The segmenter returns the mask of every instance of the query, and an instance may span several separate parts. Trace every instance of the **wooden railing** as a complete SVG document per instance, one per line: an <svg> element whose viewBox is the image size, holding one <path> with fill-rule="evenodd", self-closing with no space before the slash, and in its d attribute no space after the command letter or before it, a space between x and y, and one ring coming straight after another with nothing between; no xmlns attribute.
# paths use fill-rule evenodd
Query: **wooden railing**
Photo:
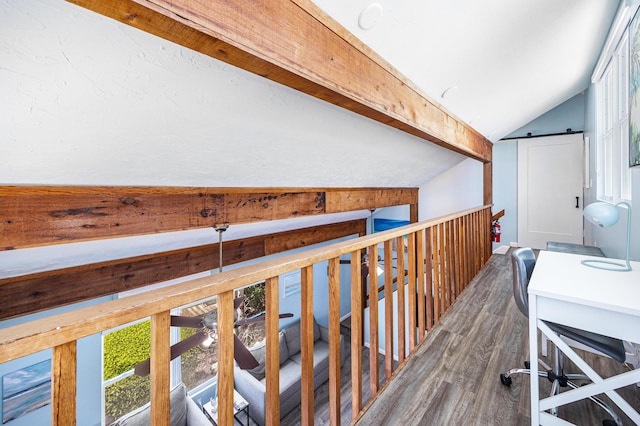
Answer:
<svg viewBox="0 0 640 426"><path fill-rule="evenodd" d="M405 365L405 352L411 355L429 331L453 303L490 256L490 205L394 229L233 270L86 308L80 309L0 330L0 364L52 347L52 425L74 425L76 409L76 341L81 338L151 316L151 418L154 425L169 425L170 355L170 309L218 296L218 375L219 419L221 425L233 425L233 394L234 290L264 280L266 284L266 424L280 424L278 331L279 295L278 276L294 270L301 270L301 349L302 363L301 424L313 424L314 409L313 358L313 264L328 260L329 314L329 402L331 424L340 424L340 329L339 272L340 256L351 255L351 330L361 330L363 325L361 261L363 250L378 254L378 245L383 244L385 317L382 322L385 339L385 375L388 382L394 372L393 353L393 335L398 336L398 369ZM363 410L362 385L362 333L352 332L351 343L352 418L356 420ZM370 330L370 403L380 391L378 369L378 303L371 303L369 308ZM396 245L397 269L397 305L393 307L393 241ZM369 271L376 271L378 256L369 256ZM369 274L371 288L379 287L377 273ZM393 319L394 309L397 313L397 325ZM408 329L408 342L403 338Z"/></svg>

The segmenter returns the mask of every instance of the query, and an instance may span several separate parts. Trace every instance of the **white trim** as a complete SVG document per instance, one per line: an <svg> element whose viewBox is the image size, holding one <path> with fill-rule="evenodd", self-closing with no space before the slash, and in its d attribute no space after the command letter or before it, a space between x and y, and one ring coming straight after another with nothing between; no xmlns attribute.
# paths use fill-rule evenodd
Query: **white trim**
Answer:
<svg viewBox="0 0 640 426"><path fill-rule="evenodd" d="M633 11L626 0L622 1L620 6L613 22L611 31L610 31L591 78L591 82L595 83L600 80L614 53L623 34L626 30L635 12L635 8Z"/></svg>

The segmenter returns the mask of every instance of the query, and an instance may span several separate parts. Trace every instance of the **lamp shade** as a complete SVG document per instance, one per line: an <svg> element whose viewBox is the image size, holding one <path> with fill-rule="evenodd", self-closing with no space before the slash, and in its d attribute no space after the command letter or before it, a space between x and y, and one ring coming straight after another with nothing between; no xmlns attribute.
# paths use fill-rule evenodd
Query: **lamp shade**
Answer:
<svg viewBox="0 0 640 426"><path fill-rule="evenodd" d="M583 215L588 221L600 227L606 228L612 226L618 222L619 218L619 213L617 207L612 204L601 202L595 202L588 205L584 210Z"/></svg>

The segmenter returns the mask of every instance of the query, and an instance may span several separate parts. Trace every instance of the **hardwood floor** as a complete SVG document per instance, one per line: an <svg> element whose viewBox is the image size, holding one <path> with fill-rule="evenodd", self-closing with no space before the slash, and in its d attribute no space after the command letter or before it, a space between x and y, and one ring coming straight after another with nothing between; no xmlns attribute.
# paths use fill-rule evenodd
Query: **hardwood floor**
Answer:
<svg viewBox="0 0 640 426"><path fill-rule="evenodd" d="M510 255L493 255L491 259L452 308L429 334L414 356L392 381L357 423L363 425L401 424L406 425L530 425L529 380L528 375L514 375L511 387L502 386L498 374L512 368L521 367L527 358L528 346L527 320L520 312L513 301ZM590 401L580 401L559 409L559 417L580 425L600 425L607 416L603 410ZM627 367L607 358L589 354L584 354L596 371L605 377L614 372L626 371ZM640 408L640 389L634 385L622 389L620 393L636 409ZM550 392L550 382L544 381L541 385L541 395ZM624 424L634 423L616 409ZM576 371L567 361L564 371Z"/></svg>
<svg viewBox="0 0 640 426"><path fill-rule="evenodd" d="M494 255L451 309L427 336L423 344L355 424L364 425L530 425L529 390L529 376L514 374L512 387L503 386L498 375L512 368L521 367L528 356L528 332L527 319L520 313L513 300L510 255ZM560 417L579 425L601 425L607 414L592 402L582 401L560 408ZM351 420L350 360L341 370L341 424L349 424ZM328 384L316 389L315 408L315 425L328 425ZM614 372L624 371L627 367L607 358L585 354L591 365L604 377ZM640 389L634 385L622 389L620 393L635 409L640 409ZM283 425L300 425L299 411L295 410L281 420ZM363 403L368 402L368 371L363 379ZM541 394L549 393L550 383L545 381L541 383ZM620 410L616 410L625 424L634 424ZM368 366L368 347L363 352L363 366ZM567 362L565 371L577 371ZM381 357L381 378L385 359Z"/></svg>

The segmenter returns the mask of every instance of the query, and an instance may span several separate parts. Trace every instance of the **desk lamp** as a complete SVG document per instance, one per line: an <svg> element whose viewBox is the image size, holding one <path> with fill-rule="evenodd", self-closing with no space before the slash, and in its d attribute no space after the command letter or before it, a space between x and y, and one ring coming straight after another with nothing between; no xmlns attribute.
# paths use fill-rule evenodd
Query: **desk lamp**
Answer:
<svg viewBox="0 0 640 426"><path fill-rule="evenodd" d="M631 218L632 208L627 202L620 202L614 205L609 203L601 202L595 202L588 205L584 210L583 214L586 219L593 224L603 228L611 227L619 221L619 212L616 206L623 205L628 209L627 222L626 249L626 264L603 260L583 260L581 263L587 266L599 269L624 272L632 269L629 261L630 247ZM611 266L600 266L603 265L613 265Z"/></svg>

